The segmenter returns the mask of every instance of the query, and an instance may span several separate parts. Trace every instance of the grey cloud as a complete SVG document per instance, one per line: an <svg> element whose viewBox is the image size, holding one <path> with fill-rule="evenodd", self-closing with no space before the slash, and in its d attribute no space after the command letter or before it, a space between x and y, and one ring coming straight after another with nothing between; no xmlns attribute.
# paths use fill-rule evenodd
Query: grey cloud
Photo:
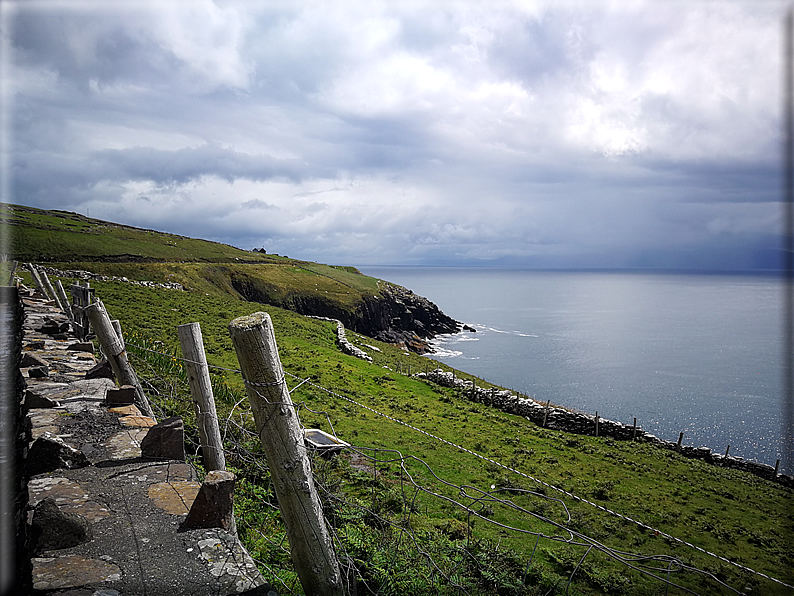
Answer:
<svg viewBox="0 0 794 596"><path fill-rule="evenodd" d="M13 21L13 59L19 83L13 114L13 195L20 203L85 211L135 224L318 260L356 262L492 263L543 266L672 266L693 263L739 267L773 263L776 249L775 208L779 187L776 83L765 75L738 82L717 53L708 79L732 92L705 101L697 67L685 48L739 27L729 49L741 60L743 77L755 73L756 44L780 30L772 12L756 17L755 3L735 2L736 10L684 18L688 5L641 4L626 10L595 2L592 8L551 5L531 13L517 7L465 3L442 6L296 6L229 2L200 4L199 14L148 5L146 10L19 9ZM660 66L660 81L645 81L644 74ZM680 68L688 68L688 85L678 85Z"/></svg>
<svg viewBox="0 0 794 596"><path fill-rule="evenodd" d="M244 201L239 205L244 209L278 209L278 207L274 205L268 203L259 199L252 199L254 200Z"/></svg>
<svg viewBox="0 0 794 596"><path fill-rule="evenodd" d="M143 27L129 28L130 23L119 22L113 12L98 15L85 11L68 11L53 13L41 10L19 11L12 23L12 43L17 52L20 66L44 67L56 72L61 83L69 82L77 89L88 93L91 80L100 85L113 85L120 82L157 83L163 85L173 81L174 72L179 69L179 61L170 53L147 37ZM130 14L132 24L138 20L134 14Z"/></svg>
<svg viewBox="0 0 794 596"><path fill-rule="evenodd" d="M279 177L295 181L301 180L303 167L297 160L279 160L268 156L247 154L223 147L215 143L208 143L201 146L168 151L142 147L97 152L90 157L99 163L98 169L106 172L109 179L122 180L148 180L161 184L183 183L205 176L216 176L231 182L238 178L261 181Z"/></svg>

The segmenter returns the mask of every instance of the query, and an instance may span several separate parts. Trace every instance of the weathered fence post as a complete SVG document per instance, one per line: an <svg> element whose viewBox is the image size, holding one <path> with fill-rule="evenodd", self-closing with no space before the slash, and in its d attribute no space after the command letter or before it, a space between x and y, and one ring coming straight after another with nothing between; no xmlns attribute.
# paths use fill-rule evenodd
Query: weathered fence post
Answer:
<svg viewBox="0 0 794 596"><path fill-rule="evenodd" d="M46 288L45 288L41 279L35 267L32 263L28 263L27 266L36 287L43 296L48 299L51 299L47 294Z"/></svg>
<svg viewBox="0 0 794 596"><path fill-rule="evenodd" d="M234 319L229 325L230 334L238 359L252 410L273 480L295 567L304 590L308 595L343 596L343 588L339 567L324 519L321 504L317 495L301 429L287 388L270 317L267 313L260 312Z"/></svg>
<svg viewBox="0 0 794 596"><path fill-rule="evenodd" d="M188 376L189 383L195 406L196 419L207 469L212 470L225 471L225 459L212 388L203 343L203 339L199 322L177 326L178 334Z"/></svg>
<svg viewBox="0 0 794 596"><path fill-rule="evenodd" d="M637 419L635 416L634 419L632 434L632 440L633 442L636 438L637 426Z"/></svg>
<svg viewBox="0 0 794 596"><path fill-rule="evenodd" d="M120 385L131 385L135 387L136 399L136 405L144 415L156 420L148 400L132 367L129 363L123 343L117 334L101 301L97 301L83 309L88 318L100 344L102 350L110 364L116 378Z"/></svg>
<svg viewBox="0 0 794 596"><path fill-rule="evenodd" d="M778 471L779 469L780 459L777 459L775 464L774 471L774 476L777 477Z"/></svg>
<svg viewBox="0 0 794 596"><path fill-rule="evenodd" d="M598 413L596 410L595 417L595 436L598 437L599 435L599 418Z"/></svg>
<svg viewBox="0 0 794 596"><path fill-rule="evenodd" d="M18 265L18 261L14 259L10 272L8 286L13 286L14 284L14 279Z"/></svg>
<svg viewBox="0 0 794 596"><path fill-rule="evenodd" d="M46 272L42 269L40 272L40 277L43 283L48 295L50 295L52 300L54 300L60 311L64 311L63 303L62 305L60 298L55 291L50 281Z"/></svg>
<svg viewBox="0 0 794 596"><path fill-rule="evenodd" d="M71 321L75 320L74 319L70 303L68 299L64 288L60 280L56 280L55 289L59 297L62 304L62 309Z"/></svg>
<svg viewBox="0 0 794 596"><path fill-rule="evenodd" d="M544 428L546 427L548 414L549 411L550 399L548 400L544 410L544 416L542 426Z"/></svg>
<svg viewBox="0 0 794 596"><path fill-rule="evenodd" d="M680 432L677 444L677 447L680 449L683 437L684 437L684 432Z"/></svg>
<svg viewBox="0 0 794 596"><path fill-rule="evenodd" d="M724 457L728 457L730 449L730 444L728 444L725 452Z"/></svg>
<svg viewBox="0 0 794 596"><path fill-rule="evenodd" d="M112 319L110 322L118 338L121 343L121 348L125 350L126 348L125 340L124 339L120 322L118 319Z"/></svg>

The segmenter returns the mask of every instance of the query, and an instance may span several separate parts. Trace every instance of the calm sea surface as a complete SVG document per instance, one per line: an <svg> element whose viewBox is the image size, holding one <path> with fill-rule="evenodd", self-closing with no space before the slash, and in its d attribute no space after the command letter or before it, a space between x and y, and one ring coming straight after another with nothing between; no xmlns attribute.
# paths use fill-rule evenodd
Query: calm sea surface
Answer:
<svg viewBox="0 0 794 596"><path fill-rule="evenodd" d="M534 397L631 424L635 416L642 428L664 439L676 441L683 430L685 443L723 452L730 443L730 454L774 465L782 455L783 440L782 417L782 327L783 281L769 276L526 271L522 270L456 268L363 267L362 273L398 283L435 302L446 314L478 330L437 339L433 357L459 369Z"/></svg>

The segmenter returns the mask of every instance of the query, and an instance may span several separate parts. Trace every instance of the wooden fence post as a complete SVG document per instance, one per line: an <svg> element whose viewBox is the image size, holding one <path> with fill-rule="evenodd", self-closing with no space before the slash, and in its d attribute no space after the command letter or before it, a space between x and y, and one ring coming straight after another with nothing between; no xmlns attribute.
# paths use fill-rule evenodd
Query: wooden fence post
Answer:
<svg viewBox="0 0 794 596"><path fill-rule="evenodd" d="M730 444L728 444L725 452L724 457L728 457L730 449Z"/></svg>
<svg viewBox="0 0 794 596"><path fill-rule="evenodd" d="M126 346L121 327L120 321L116 319L112 319L110 322L121 344L121 348L126 351Z"/></svg>
<svg viewBox="0 0 794 596"><path fill-rule="evenodd" d="M14 284L14 279L18 265L18 261L14 259L10 272L8 286L13 286Z"/></svg>
<svg viewBox="0 0 794 596"><path fill-rule="evenodd" d="M135 404L144 415L156 420L148 400L132 367L129 363L123 344L112 325L108 314L100 300L83 309L88 318L100 344L102 350L110 364L116 378L120 385L131 385L135 387Z"/></svg>
<svg viewBox="0 0 794 596"><path fill-rule="evenodd" d="M84 286L79 283L73 284L70 288L70 292L73 298L73 305L72 309L74 330L80 340L84 341L90 333L90 323L85 313L85 307L89 306L94 301L94 295L89 283L86 281Z"/></svg>
<svg viewBox="0 0 794 596"><path fill-rule="evenodd" d="M65 312L64 308L61 302L60 298L55 291L50 281L46 272L42 269L39 273L40 273L40 277L48 294L62 312Z"/></svg>
<svg viewBox="0 0 794 596"><path fill-rule="evenodd" d="M544 429L546 426L548 413L549 411L550 399L548 400L544 410L544 416L542 426Z"/></svg>
<svg viewBox="0 0 794 596"><path fill-rule="evenodd" d="M28 263L27 266L36 287L43 296L47 299L51 299L47 294L46 290L40 277L35 267L32 263Z"/></svg>
<svg viewBox="0 0 794 596"><path fill-rule="evenodd" d="M683 437L684 437L684 432L680 432L677 444L677 447L680 449Z"/></svg>
<svg viewBox="0 0 794 596"><path fill-rule="evenodd" d="M636 438L637 426L637 420L635 416L634 419L632 434L632 440L633 442Z"/></svg>
<svg viewBox="0 0 794 596"><path fill-rule="evenodd" d="M177 326L178 334L188 376L189 383L195 407L196 419L207 469L212 470L225 471L225 457L206 358L200 324L196 322Z"/></svg>
<svg viewBox="0 0 794 596"><path fill-rule="evenodd" d="M56 280L56 284L55 289L59 297L62 304L62 309L67 316L73 322L74 318L70 303L68 299L64 288L60 280Z"/></svg>
<svg viewBox="0 0 794 596"><path fill-rule="evenodd" d="M599 418L598 413L596 410L595 417L595 436L598 437L599 435Z"/></svg>
<svg viewBox="0 0 794 596"><path fill-rule="evenodd" d="M319 498L316 491L302 432L287 388L270 317L267 313L260 312L234 319L228 327L240 366L252 410L273 480L295 567L305 593L314 596L342 596L344 592L338 564L329 533L326 527Z"/></svg>

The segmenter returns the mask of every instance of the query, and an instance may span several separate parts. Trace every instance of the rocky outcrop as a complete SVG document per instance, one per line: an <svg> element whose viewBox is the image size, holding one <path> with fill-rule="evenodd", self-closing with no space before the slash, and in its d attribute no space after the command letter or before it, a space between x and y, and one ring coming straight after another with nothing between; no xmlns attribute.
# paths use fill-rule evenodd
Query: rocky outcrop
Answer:
<svg viewBox="0 0 794 596"><path fill-rule="evenodd" d="M295 311L301 314L338 320L347 328L361 334L389 343L401 345L416 353L426 353L432 351L428 341L440 334L456 333L464 329L463 325L445 314L431 301L415 294L410 290L393 284L381 283L379 294L364 296L352 310L330 298L308 292L283 292L273 285L259 278L234 274L230 277L232 287L246 300L268 304Z"/></svg>
<svg viewBox="0 0 794 596"><path fill-rule="evenodd" d="M410 350L419 353L431 352L429 341L438 335L456 333L464 328L462 324L443 313L432 301L414 294L411 290L391 284L386 284L377 296L366 296L357 308L355 314L355 320L345 325L357 332L385 342L403 345Z"/></svg>

